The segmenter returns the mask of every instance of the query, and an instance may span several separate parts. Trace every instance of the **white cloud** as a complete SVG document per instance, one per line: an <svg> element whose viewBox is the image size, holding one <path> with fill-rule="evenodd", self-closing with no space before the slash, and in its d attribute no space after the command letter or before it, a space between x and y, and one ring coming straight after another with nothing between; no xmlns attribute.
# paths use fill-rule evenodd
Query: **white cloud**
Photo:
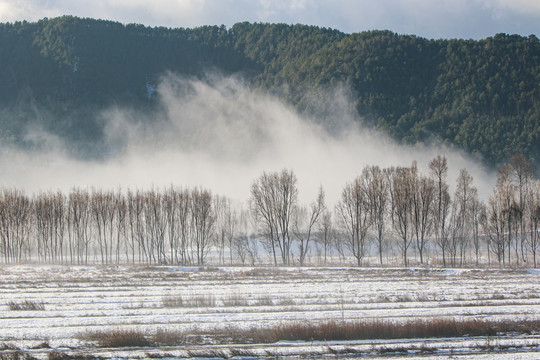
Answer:
<svg viewBox="0 0 540 360"><path fill-rule="evenodd" d="M5 22L12 22L22 20L34 21L44 17L55 16L55 11L51 7L33 0L21 0L17 1L11 0L0 0L0 21Z"/></svg>
<svg viewBox="0 0 540 360"><path fill-rule="evenodd" d="M499 14L503 12L511 11L518 14L531 15L540 16L540 1L536 0L495 0L491 1L487 0L483 0L484 6L492 9Z"/></svg>
<svg viewBox="0 0 540 360"><path fill-rule="evenodd" d="M0 21L30 20L34 21L44 17L53 17L67 14L83 17L90 17L114 20L126 23L139 23L152 26L187 27L224 24L230 26L240 21L299 23L335 28L348 33L376 29L387 29L400 33L414 34L434 38L483 38L499 32L516 33L524 35L535 34L539 35L540 11L540 1L536 0L391 0L383 1L361 0L321 0L317 1L303 0L209 0L58 0L43 1L39 0L0 0Z"/></svg>

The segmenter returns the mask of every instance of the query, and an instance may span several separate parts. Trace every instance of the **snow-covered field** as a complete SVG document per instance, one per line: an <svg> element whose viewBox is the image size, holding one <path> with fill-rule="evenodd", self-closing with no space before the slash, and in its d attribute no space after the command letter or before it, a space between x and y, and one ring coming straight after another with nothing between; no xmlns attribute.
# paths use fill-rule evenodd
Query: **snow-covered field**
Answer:
<svg viewBox="0 0 540 360"><path fill-rule="evenodd" d="M6 265L0 267L0 347L6 354L18 349L43 359L53 350L90 354L105 358L196 357L209 357L208 352L235 357L228 344L193 345L164 348L126 349L110 349L96 348L83 335L91 332L125 329L140 330L145 333L160 331L194 331L211 334L214 330L265 328L286 323L380 319L402 322L417 319L449 318L462 319L472 318L500 320L509 319L540 320L540 272L533 270L379 269L369 268L208 268L123 266L119 267L81 266ZM349 349L351 354L384 354L388 357L425 354L426 358L444 358L450 355L466 358L485 358L496 352L497 358L526 359L538 358L540 349L540 335L506 334L496 338L472 337L441 339L376 340L330 342L287 342L241 345L252 356L282 355L287 356L340 354L344 359ZM11 305L25 302L44 305L42 310L13 310Z"/></svg>

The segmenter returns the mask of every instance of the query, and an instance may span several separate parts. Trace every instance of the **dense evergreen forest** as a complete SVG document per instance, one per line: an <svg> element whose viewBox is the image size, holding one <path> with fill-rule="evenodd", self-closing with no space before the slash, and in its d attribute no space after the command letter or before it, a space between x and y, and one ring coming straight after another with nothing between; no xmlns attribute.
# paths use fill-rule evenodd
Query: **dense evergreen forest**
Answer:
<svg viewBox="0 0 540 360"><path fill-rule="evenodd" d="M42 128L58 135L72 146L74 154L85 157L100 156L95 145L102 138L103 126L98 113L110 106L119 104L150 112L159 104L154 89L161 76L169 71L183 75L203 78L210 71L238 75L250 86L270 91L295 107L302 113L315 114L331 123L333 114L325 110L325 104L332 99L316 99L319 91L344 86L351 89L353 109L372 127L384 130L396 139L406 143L429 142L442 143L464 149L490 165L501 165L514 153L522 153L537 165L540 157L540 43L537 37L499 34L483 40L434 40L382 31L346 34L336 30L303 25L238 23L229 29L223 26L208 26L191 29L172 29L65 16L33 22L0 23L0 136L3 143L25 146L24 132L28 124L39 123Z"/></svg>

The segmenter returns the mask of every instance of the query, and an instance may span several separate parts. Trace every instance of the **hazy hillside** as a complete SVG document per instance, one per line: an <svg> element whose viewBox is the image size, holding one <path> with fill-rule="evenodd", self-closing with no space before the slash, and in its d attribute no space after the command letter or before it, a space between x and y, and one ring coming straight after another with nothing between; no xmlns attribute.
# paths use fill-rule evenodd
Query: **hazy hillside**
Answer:
<svg viewBox="0 0 540 360"><path fill-rule="evenodd" d="M335 30L302 25L238 23L231 28L212 26L190 29L153 28L99 20L63 17L31 23L0 24L0 134L3 142L26 146L30 145L24 135L30 125L36 125L57 135L71 145L72 151L80 156L102 156L104 151L96 149L103 136L103 126L99 113L113 105L128 106L148 113L160 105L155 90L160 78L169 71L188 76L203 77L210 72L239 75L246 83L275 93L304 113L313 113L331 123L333 114L326 105L333 101L326 95L337 88L350 89L352 107L371 126L382 129L403 142L442 142L460 147L491 164L498 164L516 152L522 152L537 162L540 156L540 42L535 36L525 37L501 34L480 41L466 40L430 40L413 36L398 35L387 31L375 31L348 35Z"/></svg>

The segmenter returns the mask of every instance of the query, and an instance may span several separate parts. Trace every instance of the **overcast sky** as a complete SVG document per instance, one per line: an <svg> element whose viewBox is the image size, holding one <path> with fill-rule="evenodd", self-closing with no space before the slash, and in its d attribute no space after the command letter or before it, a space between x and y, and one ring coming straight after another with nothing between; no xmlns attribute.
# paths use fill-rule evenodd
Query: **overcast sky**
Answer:
<svg viewBox="0 0 540 360"><path fill-rule="evenodd" d="M35 21L45 17L51 18L62 15L71 15L112 20L124 23L138 23L151 26L182 27L193 27L203 25L225 25L229 27L240 21L282 23L294 24L298 23L335 28L347 33L378 29L386 29L402 34L413 34L430 38L468 38L479 39L501 33L528 35L533 34L540 37L540 0L0 0L0 22L11 22L19 20Z"/></svg>

